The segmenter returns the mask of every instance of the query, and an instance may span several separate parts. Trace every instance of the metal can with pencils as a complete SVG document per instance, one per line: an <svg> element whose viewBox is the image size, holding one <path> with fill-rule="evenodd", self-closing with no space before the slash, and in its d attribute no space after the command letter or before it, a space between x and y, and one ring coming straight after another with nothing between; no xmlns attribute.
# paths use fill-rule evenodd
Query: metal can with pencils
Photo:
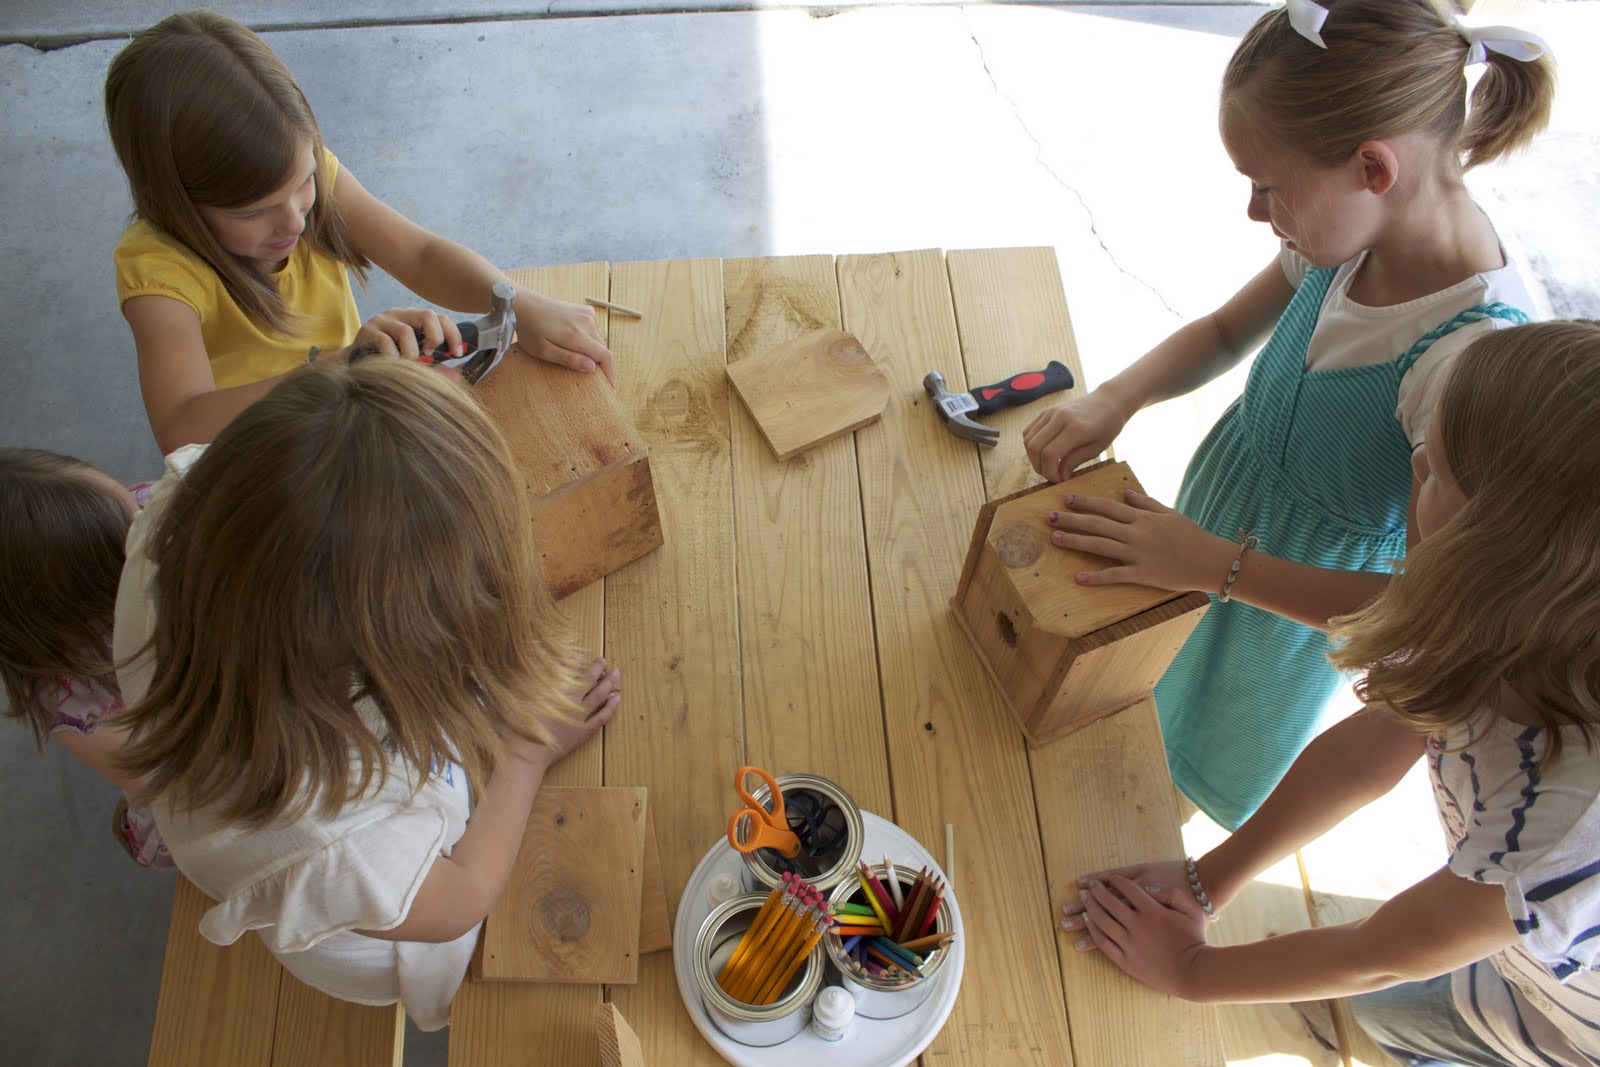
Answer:
<svg viewBox="0 0 1600 1067"><path fill-rule="evenodd" d="M819 942L807 955L770 1005L752 1005L734 997L724 990L718 979L769 896L761 893L736 896L713 909L699 928L695 944L693 979L712 1023L730 1039L749 1046L764 1047L779 1044L795 1036L811 1022L813 1000L821 986L825 967Z"/></svg>
<svg viewBox="0 0 1600 1067"><path fill-rule="evenodd" d="M849 794L837 784L818 775L798 773L776 776L790 828L801 838L803 855L792 861L769 849L759 849L743 854L746 886L755 892L780 887L784 873L795 873L824 893L851 876L860 858L865 834L861 812ZM756 801L770 808L770 792L764 783L750 794Z"/></svg>
<svg viewBox="0 0 1600 1067"><path fill-rule="evenodd" d="M876 971L843 950L846 941L830 930L820 941L840 984L855 997L857 1015L873 1019L891 1019L907 1014L923 1004L938 985L948 950L942 946L918 953L922 961L911 969ZM839 884L831 894L830 904L837 912L844 903L867 903L863 887L853 878ZM946 896L940 895L930 935L953 934L953 922ZM902 887L902 896L912 888L917 872L897 867L894 875ZM880 881L888 878L889 868L882 864L869 868Z"/></svg>

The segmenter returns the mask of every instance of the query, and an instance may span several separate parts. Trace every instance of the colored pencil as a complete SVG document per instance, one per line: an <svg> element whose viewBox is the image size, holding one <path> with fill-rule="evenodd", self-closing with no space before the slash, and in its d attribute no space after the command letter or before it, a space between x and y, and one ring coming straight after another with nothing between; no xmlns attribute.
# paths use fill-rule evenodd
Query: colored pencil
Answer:
<svg viewBox="0 0 1600 1067"><path fill-rule="evenodd" d="M891 936L896 941L908 939L913 936L912 925L920 926L923 911L928 899L929 890L925 869L917 875L905 909L896 925L891 928Z"/></svg>
<svg viewBox="0 0 1600 1067"><path fill-rule="evenodd" d="M946 933L921 937L901 943L901 947L912 951L926 954L932 950L944 947L954 940L954 933Z"/></svg>
<svg viewBox="0 0 1600 1067"><path fill-rule="evenodd" d="M853 935L843 943L841 951L847 954L851 952L862 939L864 935Z"/></svg>
<svg viewBox="0 0 1600 1067"><path fill-rule="evenodd" d="M926 937L935 927L939 908L941 904L945 887L943 883L938 883L935 887L933 898L928 908L927 913L916 934L917 937Z"/></svg>
<svg viewBox="0 0 1600 1067"><path fill-rule="evenodd" d="M897 909L903 909L905 905L902 889L897 871L891 859L886 855L884 859L884 865L886 873L885 880Z"/></svg>
<svg viewBox="0 0 1600 1067"><path fill-rule="evenodd" d="M887 938L876 938L871 941L872 945L892 958L913 968L920 966L922 958L914 953L904 949L898 944Z"/></svg>
<svg viewBox="0 0 1600 1067"><path fill-rule="evenodd" d="M868 884L884 911L889 923L885 924L891 926L898 915L898 910L882 882L863 861L859 866L867 880Z"/></svg>
<svg viewBox="0 0 1600 1067"><path fill-rule="evenodd" d="M868 881L866 875L859 870L856 875L868 902L877 914L878 919L886 930L890 929L892 925L888 915Z"/></svg>
<svg viewBox="0 0 1600 1067"><path fill-rule="evenodd" d="M868 954L875 957L888 967L894 970L900 971L910 975L910 973L902 963L875 947L869 945L867 949Z"/></svg>
<svg viewBox="0 0 1600 1067"><path fill-rule="evenodd" d="M886 931L882 927L875 925L870 926L856 925L831 927L832 931L837 937L846 938L856 936L883 936Z"/></svg>
<svg viewBox="0 0 1600 1067"><path fill-rule="evenodd" d="M868 916L875 916L876 912L868 905L851 902L846 902L835 907L836 912L849 915Z"/></svg>

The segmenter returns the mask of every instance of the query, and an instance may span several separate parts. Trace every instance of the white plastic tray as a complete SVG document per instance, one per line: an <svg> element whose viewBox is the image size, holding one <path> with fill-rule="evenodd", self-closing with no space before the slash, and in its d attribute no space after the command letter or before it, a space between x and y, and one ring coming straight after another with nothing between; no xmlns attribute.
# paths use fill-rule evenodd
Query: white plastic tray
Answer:
<svg viewBox="0 0 1600 1067"><path fill-rule="evenodd" d="M808 1026L795 1037L777 1046L749 1047L726 1037L712 1022L692 980L694 942L700 926L711 911L706 899L709 883L724 871L742 879L744 872L742 857L722 839L706 853L685 887L674 923L674 965L681 998L698 1031L734 1067L815 1067L825 1055L831 1067L902 1067L916 1058L945 1024L957 997L964 966L964 926L953 888L947 886L945 898L956 937L947 950L950 954L933 980L937 987L921 1006L900 1018L881 1020L857 1016L845 1037L839 1042L824 1042ZM927 867L946 878L931 855L907 832L876 815L863 811L864 837L862 860L875 865L887 854L900 866Z"/></svg>

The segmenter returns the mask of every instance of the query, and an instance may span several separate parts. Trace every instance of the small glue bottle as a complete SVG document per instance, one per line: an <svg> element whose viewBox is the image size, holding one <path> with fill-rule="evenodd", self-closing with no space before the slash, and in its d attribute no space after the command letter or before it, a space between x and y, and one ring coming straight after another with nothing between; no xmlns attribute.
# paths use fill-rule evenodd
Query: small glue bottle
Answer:
<svg viewBox="0 0 1600 1067"><path fill-rule="evenodd" d="M741 890L741 883L735 874L724 872L715 876L708 885L706 892L707 907L714 909L719 905L739 894Z"/></svg>
<svg viewBox="0 0 1600 1067"><path fill-rule="evenodd" d="M849 991L839 986L827 986L816 996L813 1007L812 1029L823 1041L840 1041L848 1030L855 1014L855 1000Z"/></svg>

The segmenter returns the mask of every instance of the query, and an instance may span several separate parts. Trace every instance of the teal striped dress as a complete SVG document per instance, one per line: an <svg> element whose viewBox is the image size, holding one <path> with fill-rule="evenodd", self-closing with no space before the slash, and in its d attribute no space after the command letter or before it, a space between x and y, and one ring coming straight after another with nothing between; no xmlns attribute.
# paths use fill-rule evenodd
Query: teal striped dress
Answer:
<svg viewBox="0 0 1600 1067"><path fill-rule="evenodd" d="M1335 270L1310 269L1250 371L1245 389L1204 439L1186 470L1176 508L1209 531L1230 539L1253 529L1264 553L1324 568L1387 572L1404 555L1412 471L1409 442L1394 415L1401 378L1431 343L1466 324L1493 317L1527 322L1525 314L1500 302L1466 309L1437 327L1392 361L1355 367L1307 371L1305 356ZM1327 660L1326 633L1236 601L1221 604L1214 596L1210 607L1155 691L1172 779L1195 804L1224 827L1235 829L1264 801L1310 738L1340 677Z"/></svg>

